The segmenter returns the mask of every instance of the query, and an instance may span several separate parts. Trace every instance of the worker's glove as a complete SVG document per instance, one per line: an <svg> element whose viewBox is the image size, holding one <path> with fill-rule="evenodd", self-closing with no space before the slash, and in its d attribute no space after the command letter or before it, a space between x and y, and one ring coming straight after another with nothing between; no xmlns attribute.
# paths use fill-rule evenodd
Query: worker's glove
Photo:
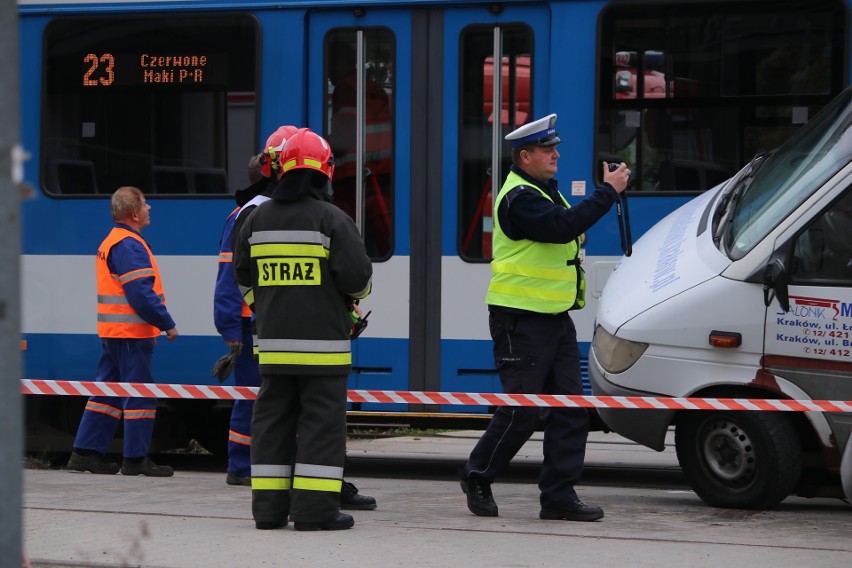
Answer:
<svg viewBox="0 0 852 568"><path fill-rule="evenodd" d="M223 383L231 374L236 364L237 359L241 351L242 345L238 343L231 346L228 354L224 355L217 360L212 369L211 376L217 377L220 383Z"/></svg>

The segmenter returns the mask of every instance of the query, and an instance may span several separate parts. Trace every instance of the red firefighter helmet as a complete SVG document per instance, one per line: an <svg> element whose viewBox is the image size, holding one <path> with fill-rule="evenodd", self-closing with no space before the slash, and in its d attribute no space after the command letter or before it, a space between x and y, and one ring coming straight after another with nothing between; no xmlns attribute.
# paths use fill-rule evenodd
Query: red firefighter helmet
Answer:
<svg viewBox="0 0 852 568"><path fill-rule="evenodd" d="M261 173L263 176L268 178L273 176L273 172L277 175L279 168L279 156L287 139L299 130L297 127L290 125L281 126L269 136L263 149L260 155Z"/></svg>
<svg viewBox="0 0 852 568"><path fill-rule="evenodd" d="M302 128L288 138L280 155L280 166L281 176L289 171L302 168L312 169L322 173L331 179L334 172L334 159L330 146L326 140L308 128Z"/></svg>

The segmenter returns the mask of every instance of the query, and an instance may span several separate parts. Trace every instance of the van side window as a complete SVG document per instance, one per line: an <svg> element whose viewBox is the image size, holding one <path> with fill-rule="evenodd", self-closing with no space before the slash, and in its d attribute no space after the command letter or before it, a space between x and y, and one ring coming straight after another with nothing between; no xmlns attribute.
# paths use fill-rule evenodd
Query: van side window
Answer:
<svg viewBox="0 0 852 568"><path fill-rule="evenodd" d="M792 284L824 286L852 286L852 210L852 190L847 190L846 194L820 216L798 237L794 251L794 261L790 280Z"/></svg>

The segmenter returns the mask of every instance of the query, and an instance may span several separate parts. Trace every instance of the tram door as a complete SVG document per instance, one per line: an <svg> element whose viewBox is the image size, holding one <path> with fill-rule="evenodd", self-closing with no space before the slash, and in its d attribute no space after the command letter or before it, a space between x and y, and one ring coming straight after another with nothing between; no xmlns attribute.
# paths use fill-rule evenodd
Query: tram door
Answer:
<svg viewBox="0 0 852 568"><path fill-rule="evenodd" d="M367 9L314 11L309 14L308 41L308 126L328 139L334 153L335 169L333 177L334 203L352 217L361 232L374 267L373 294L361 303L362 311L370 313L365 333L353 343L353 368L349 388L366 389L409 390L410 319L409 314L410 250L409 228L410 222L409 187L410 95L411 19L409 10ZM399 406L363 405L365 410L405 410Z"/></svg>
<svg viewBox="0 0 852 568"><path fill-rule="evenodd" d="M436 390L471 392L498 392L501 387L494 365L485 296L490 278L492 205L511 163L510 147L503 137L514 129L551 112L547 85L550 66L550 13L545 5L504 6L449 9L444 14L443 38L444 100L442 127L443 155L441 220L442 226L441 257L441 361L440 384L429 385ZM483 407L445 407L446 411L484 411Z"/></svg>
<svg viewBox="0 0 852 568"><path fill-rule="evenodd" d="M484 297L489 278L490 236L486 203L495 196L488 188L499 185L508 170L509 156L504 134L532 119L536 102L544 107L549 50L549 16L543 6L512 8L370 8L311 12L309 18L309 126L327 137L335 154L334 201L358 223L374 265L374 293L361 306L371 313L366 334L353 343L354 366L350 389L495 391L500 388L493 366ZM365 405L364 409L422 411L424 407ZM458 412L484 409L449 407L441 410Z"/></svg>

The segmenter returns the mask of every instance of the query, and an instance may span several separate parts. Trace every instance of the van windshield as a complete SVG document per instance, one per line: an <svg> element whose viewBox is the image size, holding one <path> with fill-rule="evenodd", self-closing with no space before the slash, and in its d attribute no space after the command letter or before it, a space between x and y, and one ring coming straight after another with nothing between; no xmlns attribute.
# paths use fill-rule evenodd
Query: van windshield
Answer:
<svg viewBox="0 0 852 568"><path fill-rule="evenodd" d="M729 257L735 260L743 257L832 176L852 161L852 89L846 89L769 157L753 176L739 181L748 187L733 188L734 208L730 218L729 233L725 243Z"/></svg>

